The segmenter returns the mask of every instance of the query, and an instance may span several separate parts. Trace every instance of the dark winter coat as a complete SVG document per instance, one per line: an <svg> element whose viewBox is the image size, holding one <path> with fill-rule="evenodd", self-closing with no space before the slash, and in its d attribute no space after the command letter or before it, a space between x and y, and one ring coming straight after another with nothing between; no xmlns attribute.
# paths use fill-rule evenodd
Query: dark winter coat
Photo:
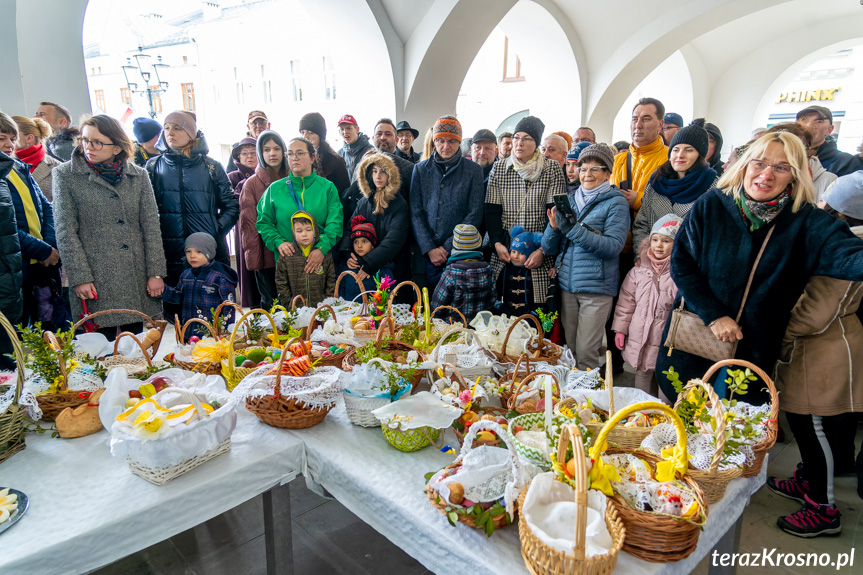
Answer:
<svg viewBox="0 0 863 575"><path fill-rule="evenodd" d="M410 150L410 154L407 154L401 151L400 149L396 148L395 155L410 162L414 164L420 162L421 155L414 151L412 147Z"/></svg>
<svg viewBox="0 0 863 575"><path fill-rule="evenodd" d="M433 157L414 165L410 193L410 213L415 242L419 249L419 253L424 254L437 247L443 246L448 252L452 252L452 239L454 227L459 224L469 224L478 228L482 225L485 199L485 189L483 185L482 169L478 164L463 158L445 172Z"/></svg>
<svg viewBox="0 0 863 575"><path fill-rule="evenodd" d="M357 175L356 170L366 152L374 147L369 141L368 136L360 132L356 140L352 145L345 142L343 146L338 152L344 161L351 182L355 182Z"/></svg>
<svg viewBox="0 0 863 575"><path fill-rule="evenodd" d="M14 161L0 151L0 258L2 258L2 270L0 270L0 310L14 325L19 319L22 312L22 257L15 214L15 209L6 177L12 168Z"/></svg>
<svg viewBox="0 0 863 575"><path fill-rule="evenodd" d="M203 134L199 130L197 142L190 157L172 151L166 144L163 131L155 147L163 153L147 163L147 171L151 174L152 185L158 207L164 249L169 275L178 276L186 266L184 245L187 237L196 232L205 232L213 236L217 243L216 261L229 264L229 254L225 236L239 219L239 206L230 183L224 170L218 162L206 156L209 150Z"/></svg>
<svg viewBox="0 0 863 575"><path fill-rule="evenodd" d="M35 270L31 271L31 266L35 265L42 266L38 263L31 263L31 260L42 261L50 257L53 248L57 246L55 231L53 207L33 179L26 164L12 159L14 171L28 188L29 193L40 222L42 239L31 235L26 217L24 204L15 186L9 181L9 190L15 209L15 214L22 257L22 266L23 284L28 284ZM8 181L9 174L5 177Z"/></svg>
<svg viewBox="0 0 863 575"><path fill-rule="evenodd" d="M495 286L495 291L497 299L496 309L498 313L513 316L518 316L533 313L538 308L546 309L544 305L535 301L534 285L532 273L548 273L537 269L532 270L522 266L517 266L511 262L505 264L498 276Z"/></svg>
<svg viewBox="0 0 863 575"><path fill-rule="evenodd" d="M323 142L317 151L317 159L315 163L315 172L320 176L332 182L335 186L340 195L350 186L351 182L345 163L344 159L330 147L328 143Z"/></svg>
<svg viewBox="0 0 863 575"><path fill-rule="evenodd" d="M182 273L176 287L166 286L161 299L167 302L181 305L182 323L194 318L201 318L209 321L213 316L211 311L218 307L223 301L235 301L235 293L238 283L238 275L233 269L218 262L213 262L198 268L187 268ZM227 325L233 321L234 312L232 308L227 308L221 314Z"/></svg>
<svg viewBox="0 0 863 575"><path fill-rule="evenodd" d="M146 287L148 278L167 275L157 207L147 172L130 162L125 165L123 178L114 187L96 174L86 164L81 152L77 150L70 161L54 170L54 206L57 217L57 234L58 246L70 286L93 282L100 299L87 301L89 312L114 309L138 310L152 317L159 315L162 310L161 300L147 296ZM99 325L106 327L141 321L138 316L112 315L99 318ZM78 319L83 310L79 298L71 297L72 317Z"/></svg>
<svg viewBox="0 0 863 575"><path fill-rule="evenodd" d="M152 154L143 148L143 146L139 143L135 143L134 163L140 167L144 167L149 160L158 156L159 152Z"/></svg>
<svg viewBox="0 0 863 575"><path fill-rule="evenodd" d="M863 157L851 154L838 150L836 141L831 138L827 138L822 144L815 149L816 155L824 168L828 171L839 176L847 175L863 169Z"/></svg>
<svg viewBox="0 0 863 575"><path fill-rule="evenodd" d="M863 281L863 241L852 233L846 223L806 203L794 214L790 204L767 226L751 233L732 196L714 187L694 203L675 240L672 255L672 277L679 291L675 306L679 306L681 295L685 300L687 309L697 314L705 325L723 317L736 318L753 263L769 229L775 227L758 266L739 325L744 338L739 341L735 357L748 360L771 374L778 357L791 312L812 276L824 276L853 281ZM656 370L658 374L672 366L684 382L702 376L713 362L675 349L668 358L667 348L662 346L657 359ZM657 378L667 396L672 396L673 389L664 376ZM753 402L759 399L758 389L751 385L749 393ZM661 338L664 343L669 327L669 321Z"/></svg>
<svg viewBox="0 0 863 575"><path fill-rule="evenodd" d="M364 158L358 169L357 183L362 191L362 195L352 216L362 216L374 225L377 236L377 245L365 256L357 256L363 271L372 276L386 264L393 262L408 240L410 228L409 223L409 212L407 203L399 194L401 183L400 175L394 163L389 155L378 153ZM386 171L389 178L388 183L382 192L378 192L370 181L372 165L377 165ZM342 241L342 250L347 260L352 252L352 241L350 237L350 217L348 227Z"/></svg>
<svg viewBox="0 0 863 575"><path fill-rule="evenodd" d="M476 258L469 261L457 261L449 262L443 272L434 291L430 305L432 309L446 305L459 309L469 322L481 311L492 309L494 302L493 291L494 281L490 265L486 262L481 260L481 252L475 252ZM449 310L443 310L435 316L444 319L457 319L457 315Z"/></svg>

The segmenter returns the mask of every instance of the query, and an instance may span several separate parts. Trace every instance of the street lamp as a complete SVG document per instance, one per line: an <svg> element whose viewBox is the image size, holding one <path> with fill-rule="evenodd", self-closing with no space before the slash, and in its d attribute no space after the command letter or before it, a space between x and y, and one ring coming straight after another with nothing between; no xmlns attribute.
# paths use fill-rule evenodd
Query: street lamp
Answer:
<svg viewBox="0 0 863 575"><path fill-rule="evenodd" d="M162 57L158 55L158 61L154 64L150 63L151 56L147 54L143 53L143 48L139 46L139 52L134 55L136 66L131 64L131 58L127 58L127 63L122 68L130 93L141 94L146 94L149 106L149 113L151 118L155 118L156 114L154 103L154 98L159 96L168 89L168 82L160 79L159 70L171 67L162 63ZM131 81L135 79L139 76L143 80L144 88L139 90L137 82ZM150 80L155 75L155 85L151 87Z"/></svg>

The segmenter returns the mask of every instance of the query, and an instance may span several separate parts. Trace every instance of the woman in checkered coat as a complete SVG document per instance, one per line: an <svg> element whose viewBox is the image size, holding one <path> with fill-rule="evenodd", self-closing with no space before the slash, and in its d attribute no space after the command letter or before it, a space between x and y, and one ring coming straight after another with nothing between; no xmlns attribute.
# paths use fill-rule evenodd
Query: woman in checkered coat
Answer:
<svg viewBox="0 0 863 575"><path fill-rule="evenodd" d="M514 131L512 153L507 159L496 163L489 177L485 208L486 226L494 251L491 262L495 279L509 260L510 230L516 226L522 226L526 232L543 233L548 223L547 210L553 206L552 195L566 193L565 177L562 168L557 161L546 159L539 150L544 124L537 117L529 116L519 121ZM532 270L534 301L538 307L546 303L550 281L549 272L553 266L553 257L546 255L542 249L537 249L527 260L525 267Z"/></svg>

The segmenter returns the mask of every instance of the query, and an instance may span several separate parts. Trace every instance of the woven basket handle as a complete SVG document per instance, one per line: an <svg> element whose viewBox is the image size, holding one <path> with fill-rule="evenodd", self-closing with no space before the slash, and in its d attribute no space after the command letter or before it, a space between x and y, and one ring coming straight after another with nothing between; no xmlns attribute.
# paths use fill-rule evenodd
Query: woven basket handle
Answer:
<svg viewBox="0 0 863 575"><path fill-rule="evenodd" d="M56 357L62 377L62 381L59 387L60 392L67 390L68 376L66 365L62 355L62 345L59 341L54 333L50 331L45 331L43 334L43 339L49 346L52 350L56 352ZM24 366L23 362L20 366Z"/></svg>
<svg viewBox="0 0 863 575"><path fill-rule="evenodd" d="M146 361L148 366L152 368L152 362L148 351L141 340L134 334L130 332L122 332L116 337L114 345L113 355L118 356L118 349L119 341L124 337L128 337L132 339L140 348Z"/></svg>
<svg viewBox="0 0 863 575"><path fill-rule="evenodd" d="M606 350L606 370L605 384L609 397L609 417L613 417L615 412L613 388L613 377L612 354L610 350Z"/></svg>
<svg viewBox="0 0 863 575"><path fill-rule="evenodd" d="M778 396L778 392L772 379L766 372L754 364L745 360L739 359L728 359L716 363L710 367L701 379L706 382L709 382L710 378L723 367L734 365L742 366L748 368L759 376L767 385L770 394L771 400L770 420L769 424L774 426L778 425L777 421L779 408Z"/></svg>
<svg viewBox="0 0 863 575"><path fill-rule="evenodd" d="M684 400L689 391L699 387L703 388L706 392L712 407L714 415L717 421L717 426L713 434L716 438L716 443L714 453L708 471L711 475L716 473L723 454L726 441L726 430L725 409L711 385L699 379L693 379L688 382L681 393L679 394L673 407L676 410Z"/></svg>
<svg viewBox="0 0 863 575"><path fill-rule="evenodd" d="M182 344L185 343L185 334L186 330L190 324L197 323L203 325L207 330L213 338L214 340L218 341L219 339L218 335L217 335L213 326L204 320L200 318L191 318L185 322L179 330L178 343Z"/></svg>
<svg viewBox="0 0 863 575"><path fill-rule="evenodd" d="M310 339L311 335L314 330L315 326L318 321L318 317L319 313L323 310L328 310L330 314L330 318L336 321L336 314L333 308L329 305L320 305L313 313L310 319L309 324L307 328L307 332L306 337ZM323 325L325 320L321 320L319 324Z"/></svg>
<svg viewBox="0 0 863 575"><path fill-rule="evenodd" d="M190 390L183 388L173 387L169 387L164 389L152 396L154 401L158 402L161 397L172 393L180 395L191 404L193 405L200 418L204 419L209 417L209 413L204 408L200 399L197 395Z"/></svg>
<svg viewBox="0 0 863 575"><path fill-rule="evenodd" d="M521 462L514 445L507 432L496 421L484 420L480 420L472 424L464 436L461 451L454 463L460 463L467 454L473 449L472 445L479 431L484 430L494 431L503 441L507 447L511 463L511 467L513 474L513 480L518 483L520 481L522 474Z"/></svg>
<svg viewBox="0 0 863 575"><path fill-rule="evenodd" d="M306 301L303 295L301 294L296 294L291 301L291 311L295 311L297 306L297 301L301 301L303 306L305 307L306 305ZM287 309L286 312L287 314Z"/></svg>
<svg viewBox="0 0 863 575"><path fill-rule="evenodd" d="M608 436L618 423L630 415L639 411L653 411L660 412L669 417L677 433L678 443L681 447L685 457L686 453L686 443L687 435L685 427L682 421L676 412L668 406L664 404L656 402L641 402L627 406L608 419L603 426L589 451L590 458L596 460L605 449L606 440Z"/></svg>
<svg viewBox="0 0 863 575"><path fill-rule="evenodd" d="M575 527L575 536L573 552L576 561L583 561L585 557L585 549L587 514L587 473L582 433L576 425L569 424L562 427L558 443L557 461L565 468L566 460L566 454L568 443L572 446L575 463L573 480L575 487L573 492L576 504Z"/></svg>
<svg viewBox="0 0 863 575"><path fill-rule="evenodd" d="M453 364L449 363L445 363L440 367L443 372L445 378L446 376L446 371L447 367L452 368L453 372L452 374L456 376L460 391L466 390L470 390L470 384L466 380L463 375L458 368Z"/></svg>
<svg viewBox="0 0 863 575"><path fill-rule="evenodd" d="M393 321L392 317L388 315L384 315L381 319L378 326L376 334L375 343L376 346L380 346L382 342L385 332L388 328L391 336L395 340L395 335L393 325Z"/></svg>
<svg viewBox="0 0 863 575"><path fill-rule="evenodd" d="M511 410L515 409L517 397L526 383L542 375L549 375L553 380L553 389L552 393L554 397L556 391L556 397L560 398L560 385L558 380L553 373L536 371L526 376L515 389L509 399L509 409ZM544 398L544 387L538 389Z"/></svg>
<svg viewBox="0 0 863 575"><path fill-rule="evenodd" d="M213 314L213 320L214 326L218 317L219 319L225 307L231 307L241 315L243 314L243 309L233 301L225 300L214 309ZM240 323L239 321L236 323Z"/></svg>
<svg viewBox="0 0 863 575"><path fill-rule="evenodd" d="M501 354L507 355L508 340L514 328L523 320L529 320L533 321L537 328L538 342L538 349L542 350L544 343L544 331L538 319L531 314L525 314L515 319L510 326L507 331L502 345ZM525 341L525 345L529 344L530 337Z"/></svg>
<svg viewBox="0 0 863 575"><path fill-rule="evenodd" d="M442 305L444 306L439 306L432 311L429 317L430 319L434 318L435 314L439 311L444 309L448 309L454 311L460 318L464 326L469 325L465 317L461 311L454 307L446 305Z"/></svg>
<svg viewBox="0 0 863 575"><path fill-rule="evenodd" d="M476 332L467 328L454 326L445 332L438 341L433 350L430 357L431 361L437 362L439 358L439 349L450 336L459 333L463 333L472 337L475 344L477 344L484 352L485 350L476 334Z"/></svg>
<svg viewBox="0 0 863 575"><path fill-rule="evenodd" d="M16 391L15 391L12 405L17 405L24 385L24 372L25 358L22 346L17 332L4 314L0 311L0 323L8 336L12 344L16 363L18 367L16 371L17 376L16 380Z"/></svg>
<svg viewBox="0 0 863 575"><path fill-rule="evenodd" d="M342 279L347 276L352 277L355 281L362 296L362 309L360 315L365 315L366 311L368 308L368 299L363 287L363 282L360 280L358 275L352 271L346 270L338 276L335 287L333 297L337 299L339 298L339 289Z"/></svg>
<svg viewBox="0 0 863 575"><path fill-rule="evenodd" d="M396 295L401 288L405 286L410 286L414 289L417 300L416 314L418 318L422 313L422 293L417 285L411 281L405 281L395 286L388 297L387 306L387 316L392 318L392 305Z"/></svg>
<svg viewBox="0 0 863 575"><path fill-rule="evenodd" d="M71 326L73 333L86 322L91 320L96 317L111 314L127 314L139 316L149 327L158 327L156 320L139 311L126 309L117 309L113 310L103 310L91 313L82 318Z"/></svg>
<svg viewBox="0 0 863 575"><path fill-rule="evenodd" d="M240 326L244 320L252 315L261 314L266 316L270 323L273 331L274 336L273 343L278 342L278 330L274 319L268 311L260 308L255 308L243 314L236 322L229 339L228 352L228 369L232 375L235 369L235 354L234 345Z"/></svg>

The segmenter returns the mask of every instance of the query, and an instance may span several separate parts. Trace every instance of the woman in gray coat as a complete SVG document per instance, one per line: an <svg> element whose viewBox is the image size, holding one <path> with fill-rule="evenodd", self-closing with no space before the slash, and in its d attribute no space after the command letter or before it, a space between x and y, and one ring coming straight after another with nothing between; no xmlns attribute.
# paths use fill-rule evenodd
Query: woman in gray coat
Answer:
<svg viewBox="0 0 863 575"><path fill-rule="evenodd" d="M167 274L156 203L147 172L129 161L133 151L132 144L116 120L108 116L97 115L83 122L81 143L73 152L71 161L53 169L53 190L56 231L60 254L75 296L72 300L73 317L77 319L83 312L82 300L87 300L88 312L116 309L138 310L152 317L160 315L163 309L158 298L164 288L162 277ZM122 331L141 332L141 323L136 315L112 314L96 320L101 332L112 340L118 328Z"/></svg>

